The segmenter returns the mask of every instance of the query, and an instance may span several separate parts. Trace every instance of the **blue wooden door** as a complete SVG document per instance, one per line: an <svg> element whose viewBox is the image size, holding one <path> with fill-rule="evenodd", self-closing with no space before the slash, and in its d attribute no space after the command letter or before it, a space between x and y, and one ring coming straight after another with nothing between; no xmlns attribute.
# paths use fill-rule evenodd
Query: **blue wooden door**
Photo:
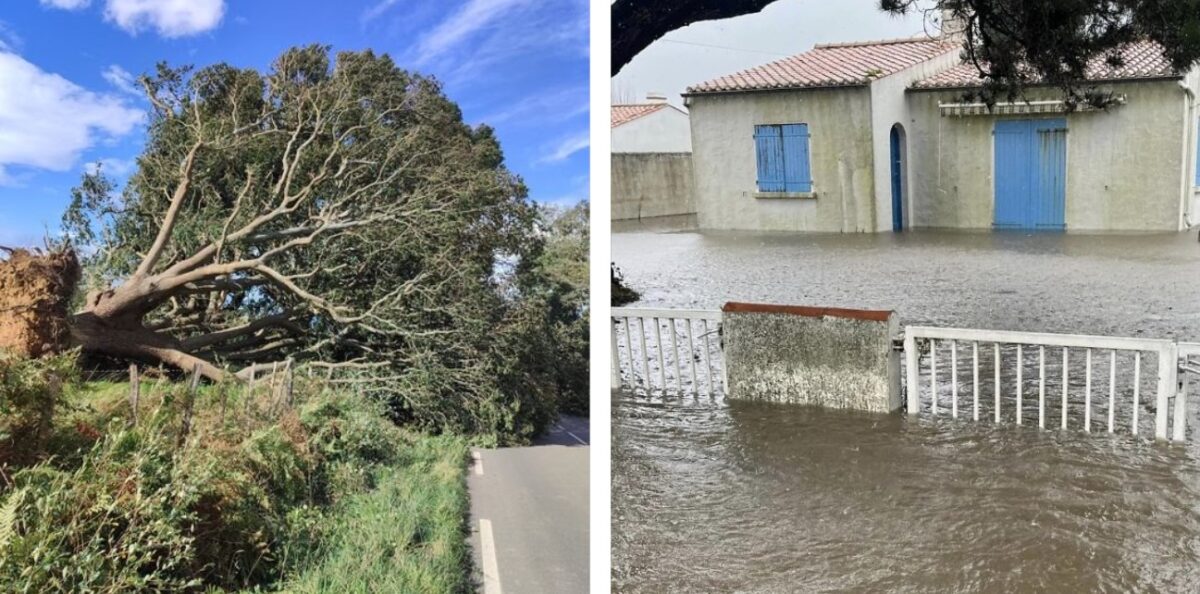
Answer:
<svg viewBox="0 0 1200 594"><path fill-rule="evenodd" d="M897 127L892 127L890 139L891 169L891 183L893 226L894 232L899 232L903 230L902 162L901 151L901 138Z"/></svg>
<svg viewBox="0 0 1200 594"><path fill-rule="evenodd" d="M1065 230L1066 134L1066 120L1059 118L1032 120L1002 120L995 123L995 199L994 224L995 228Z"/></svg>
<svg viewBox="0 0 1200 594"><path fill-rule="evenodd" d="M1034 199L1034 227L1038 229L1057 230L1065 229L1066 145L1066 132L1065 123L1061 126L1041 126L1036 129L1038 153L1037 151L1038 167Z"/></svg>

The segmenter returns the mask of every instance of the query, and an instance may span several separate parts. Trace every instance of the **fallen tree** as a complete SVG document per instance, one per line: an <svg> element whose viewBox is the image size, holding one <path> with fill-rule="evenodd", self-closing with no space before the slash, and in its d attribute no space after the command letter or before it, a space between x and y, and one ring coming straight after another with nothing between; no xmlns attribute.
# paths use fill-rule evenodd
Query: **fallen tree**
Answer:
<svg viewBox="0 0 1200 594"><path fill-rule="evenodd" d="M456 394L465 401L488 401L517 388L496 383L513 365L496 337L522 298L505 287L520 285L505 279L506 262L534 262L542 244L523 182L505 168L498 143L487 126L469 127L433 80L398 69L387 56L342 52L332 65L326 47L288 50L266 74L221 64L196 71L160 66L156 76L141 80L152 109L146 147L120 197L102 171L85 176L64 218L65 236L75 245L86 245L87 296L70 321L73 338L88 353L159 362L221 381L245 377L248 370L292 359L322 373L339 369L339 380L418 398L417 393ZM505 424L489 404L486 424ZM511 402L497 408L512 412L522 406Z"/></svg>

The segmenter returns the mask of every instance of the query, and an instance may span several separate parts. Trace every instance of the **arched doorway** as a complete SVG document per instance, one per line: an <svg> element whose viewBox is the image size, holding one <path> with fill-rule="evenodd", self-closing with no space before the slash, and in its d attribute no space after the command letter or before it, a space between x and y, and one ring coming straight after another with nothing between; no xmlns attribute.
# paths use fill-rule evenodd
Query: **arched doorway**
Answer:
<svg viewBox="0 0 1200 594"><path fill-rule="evenodd" d="M898 123L891 128L890 135L891 192L892 198L892 209L893 231L899 232L904 230L904 197L905 181L904 176L905 166L905 134L902 125Z"/></svg>

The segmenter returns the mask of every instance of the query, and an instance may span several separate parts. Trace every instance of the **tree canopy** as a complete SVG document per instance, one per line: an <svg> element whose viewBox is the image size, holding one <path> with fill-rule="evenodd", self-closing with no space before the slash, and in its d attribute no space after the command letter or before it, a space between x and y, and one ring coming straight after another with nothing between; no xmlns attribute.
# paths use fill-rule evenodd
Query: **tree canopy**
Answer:
<svg viewBox="0 0 1200 594"><path fill-rule="evenodd" d="M366 51L330 55L328 47L312 46L285 51L266 73L219 64L199 69L162 66L142 83L153 108L137 170L118 196L102 171L85 176L64 218L65 235L84 248L89 292L72 319L72 334L87 353L161 362L218 380L243 378L290 361L340 382L392 398L396 417L448 428L527 434L549 418L556 386L548 365L522 360L511 348L519 333L547 331L515 320L527 314L545 238L523 182L504 166L502 151L490 127L469 127L435 80L398 68L389 57Z"/></svg>
<svg viewBox="0 0 1200 594"><path fill-rule="evenodd" d="M963 57L978 69L984 81L978 96L989 104L1000 98L1011 100L1021 97L1030 84L1044 84L1059 88L1069 104L1089 103L1104 107L1111 96L1086 82L1088 65L1100 62L1119 67L1125 63L1124 49L1131 43L1143 40L1156 41L1176 72L1187 72L1200 58L1200 0L940 0L931 8L922 8L919 0L880 0L881 9L896 14L904 14L914 11L936 12L934 19L952 18L959 21L962 32Z"/></svg>

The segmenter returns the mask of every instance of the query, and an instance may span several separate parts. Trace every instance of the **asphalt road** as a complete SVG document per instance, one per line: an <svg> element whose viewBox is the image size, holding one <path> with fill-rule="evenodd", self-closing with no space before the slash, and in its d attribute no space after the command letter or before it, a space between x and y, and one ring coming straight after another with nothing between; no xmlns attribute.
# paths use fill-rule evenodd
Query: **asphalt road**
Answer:
<svg viewBox="0 0 1200 594"><path fill-rule="evenodd" d="M588 592L589 547L588 482L589 428L587 418L563 417L547 434L528 447L477 450L467 477L471 501L471 543L475 558L475 580L482 594L568 594Z"/></svg>

